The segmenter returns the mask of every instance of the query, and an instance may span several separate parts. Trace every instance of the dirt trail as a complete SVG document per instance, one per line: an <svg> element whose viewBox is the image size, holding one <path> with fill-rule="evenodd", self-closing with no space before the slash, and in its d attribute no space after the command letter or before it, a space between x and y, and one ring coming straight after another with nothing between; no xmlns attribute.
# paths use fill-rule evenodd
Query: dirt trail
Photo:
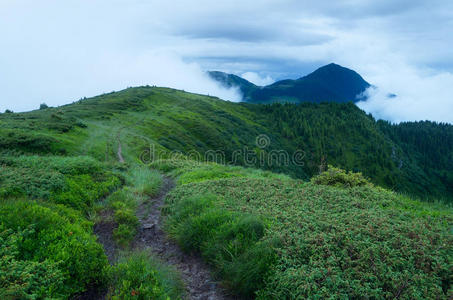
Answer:
<svg viewBox="0 0 453 300"><path fill-rule="evenodd" d="M164 177L163 184L159 194L155 197L148 199L141 204L137 210L137 216L140 222L140 227L137 235L132 245L133 249L149 251L164 262L176 268L180 273L186 288L186 299L197 300L232 300L237 298L229 295L217 282L213 280L208 267L199 256L185 253L172 241L168 238L162 228L162 222L161 209L164 204L165 197L174 186L173 180L168 177ZM112 219L111 212L104 212L101 216L102 221L96 224L94 228L95 233L98 237L98 241L104 246L105 252L111 264L115 263L120 250L117 246L113 239L113 231L116 226ZM73 299L104 299L107 292L94 288ZM117 156L120 163L125 163L124 159L122 155L121 133L124 128L118 130L116 137L118 143Z"/></svg>
<svg viewBox="0 0 453 300"><path fill-rule="evenodd" d="M117 156L120 163L124 163L125 162L123 157L122 154L122 149L121 140L120 138L121 132L123 128L121 128L117 133L117 134L116 138L118 143Z"/></svg>
<svg viewBox="0 0 453 300"><path fill-rule="evenodd" d="M210 300L227 299L236 299L230 296L226 292L217 282L212 279L209 269L199 256L184 253L173 241L169 240L162 228L162 224L161 207L163 206L165 197L170 190L174 187L173 181L169 177L164 177L163 186L159 195L141 204L137 212L141 225L135 244L135 247L139 249L147 249L153 253L163 261L175 267L180 273L187 289L187 299L206 299Z"/></svg>

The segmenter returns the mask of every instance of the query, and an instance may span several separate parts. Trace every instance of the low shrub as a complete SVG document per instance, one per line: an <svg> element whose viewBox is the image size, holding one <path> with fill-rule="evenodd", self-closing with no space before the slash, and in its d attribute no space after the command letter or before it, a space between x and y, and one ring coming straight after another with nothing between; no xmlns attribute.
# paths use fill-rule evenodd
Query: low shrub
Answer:
<svg viewBox="0 0 453 300"><path fill-rule="evenodd" d="M95 174L100 174L104 171L102 164L91 157L87 156L75 156L71 157L51 156L20 156L18 157L4 157L0 158L1 162L8 165L34 169L50 169L66 175Z"/></svg>
<svg viewBox="0 0 453 300"><path fill-rule="evenodd" d="M94 202L107 195L121 183L118 177L106 171L102 165L91 158L87 157L64 157L50 156L46 157L32 156L21 156L17 157L0 157L0 196L5 198L26 196L33 199L38 199L49 200L56 203L64 204L79 210L86 212L92 209Z"/></svg>
<svg viewBox="0 0 453 300"><path fill-rule="evenodd" d="M127 247L134 237L135 237L139 223L138 219L134 213L134 211L126 207L122 207L115 210L114 215L114 219L118 226L113 232L113 236L118 245L123 247Z"/></svg>
<svg viewBox="0 0 453 300"><path fill-rule="evenodd" d="M125 208L135 209L138 205L137 201L141 199L140 198L139 195L135 194L130 187L123 187L123 188L116 191L110 194L106 199L107 205L114 210Z"/></svg>
<svg viewBox="0 0 453 300"><path fill-rule="evenodd" d="M113 233L113 237L115 241L120 247L127 248L135 236L137 232L136 227L128 225L129 224L119 224L117 228L114 229Z"/></svg>
<svg viewBox="0 0 453 300"><path fill-rule="evenodd" d="M53 192L50 197L51 201L59 204L63 204L85 212L90 211L93 207L95 201L107 196L110 192L120 184L119 178L112 176L103 181L96 181L91 175L85 174L87 175L79 175L67 176L65 179L65 185L62 190Z"/></svg>
<svg viewBox="0 0 453 300"><path fill-rule="evenodd" d="M113 210L113 219L118 227L114 229L113 236L116 243L123 248L127 248L137 233L137 229L139 222L135 214L135 210L141 197L139 194L134 193L132 189L127 186L109 195L107 199L106 198L107 207Z"/></svg>
<svg viewBox="0 0 453 300"><path fill-rule="evenodd" d="M92 225L78 213L71 209L56 205L47 204L43 205L36 202L18 200L14 201L8 201L0 204L0 219L4 228L18 234L25 228L29 229L22 237L16 248L15 260L41 263L45 261L55 266L49 270L60 270L60 275L54 277L59 278L64 282L59 290L67 296L84 290L89 286L103 281L104 270L107 265L107 260L102 247L96 240L89 229Z"/></svg>
<svg viewBox="0 0 453 300"><path fill-rule="evenodd" d="M125 224L134 227L138 226L139 222L138 219L134 213L134 211L128 208L123 208L115 211L114 216L114 221L120 224Z"/></svg>
<svg viewBox="0 0 453 300"><path fill-rule="evenodd" d="M207 163L199 162L187 159L169 159L167 160L157 160L151 164L152 167L167 173L171 176L177 178L178 184L185 184L210 180L216 180L237 177L260 178L272 178L284 180L288 180L291 178L286 175L273 173L269 171L260 170L251 168L246 168L235 166L222 165L214 163Z"/></svg>
<svg viewBox="0 0 453 300"><path fill-rule="evenodd" d="M267 226L263 220L255 216L223 210L217 206L218 199L214 195L206 194L179 199L169 198L168 202L173 204L166 208L168 217L166 226L171 235L179 244L183 250L200 252L205 259L215 268L215 272L234 293L247 297L251 297L255 291L263 285L264 281L276 259L275 250L277 243L263 240L264 234Z"/></svg>
<svg viewBox="0 0 453 300"><path fill-rule="evenodd" d="M18 259L19 253L19 246L29 235L33 234L33 229L28 229L20 230L15 232L10 229L6 229L0 222L0 299L38 299L61 298L64 294L63 286L64 276L59 263L46 260L38 262L37 261L21 260Z"/></svg>
<svg viewBox="0 0 453 300"><path fill-rule="evenodd" d="M327 171L323 172L316 176L312 177L311 182L318 185L326 185L340 187L353 187L367 185L371 185L371 183L360 173L347 172L344 170L330 166L329 166Z"/></svg>
<svg viewBox="0 0 453 300"><path fill-rule="evenodd" d="M52 151L57 141L55 138L42 134L31 132L24 130L14 129L0 129L0 150L9 149L19 150L28 153L47 153Z"/></svg>
<svg viewBox="0 0 453 300"><path fill-rule="evenodd" d="M168 229L176 239L180 239L190 247L198 247L204 258L215 267L217 273L233 291L240 291L245 295L254 295L259 299L388 298L425 299L448 299L452 291L451 268L451 254L453 247L453 237L450 226L453 222L451 209L441 205L436 206L411 200L394 193L368 185L357 186L346 189L291 180L230 178L180 185L169 194L165 211L172 226ZM270 222L261 238L255 242L260 235L263 219ZM182 234L195 236L195 242L185 241ZM172 222L172 217L181 215L182 223ZM200 194L209 196L209 200L196 201ZM217 225L222 218L226 220L225 225ZM258 268L262 262L263 272Z"/></svg>
<svg viewBox="0 0 453 300"><path fill-rule="evenodd" d="M110 284L108 298L113 300L120 299L124 300L129 299L141 299L145 300L150 299L162 300L175 299L181 299L183 291L181 280L176 274L176 272L160 264L155 258L144 252L133 253L129 256L121 258L116 265L110 268L109 274Z"/></svg>

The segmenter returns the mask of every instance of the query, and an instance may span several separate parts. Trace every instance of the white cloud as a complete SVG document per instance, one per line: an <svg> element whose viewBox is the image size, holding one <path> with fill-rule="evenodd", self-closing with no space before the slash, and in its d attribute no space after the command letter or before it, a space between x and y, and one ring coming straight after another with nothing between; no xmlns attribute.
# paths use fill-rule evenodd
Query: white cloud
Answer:
<svg viewBox="0 0 453 300"><path fill-rule="evenodd" d="M241 77L259 86L265 86L273 83L275 81L269 76L270 75L261 77L258 73L252 72L246 72L242 74Z"/></svg>
<svg viewBox="0 0 453 300"><path fill-rule="evenodd" d="M425 76L421 76L415 73L411 77L407 78L397 70L388 74L386 80L393 81L386 86L393 86L392 90L386 90L382 88L370 88L365 92L370 99L358 103L358 106L368 112L371 112L375 117L396 122L420 120L435 120L441 122L453 123L453 96L452 98L453 76L451 73L438 73ZM388 97L390 92L395 93L397 97Z"/></svg>
<svg viewBox="0 0 453 300"><path fill-rule="evenodd" d="M384 0L380 2L363 0L326 1L290 0L237 0L218 2L203 0L194 2L186 0L165 1L161 0L65 0L0 0L0 91L0 111L9 108L18 111L37 108L42 101L55 106L83 97L142 84L160 85L213 95L232 100L240 99L235 91L222 89L205 77L203 70L220 70L240 75L260 85L270 83L271 78L300 77L324 63L335 62L356 70L368 81L381 88L361 107L377 116L395 121L417 119L448 120L453 113L449 100L453 93L453 53L450 49L453 39L450 33L453 23L453 2L448 0ZM396 93L399 98L378 101L388 92Z"/></svg>
<svg viewBox="0 0 453 300"><path fill-rule="evenodd" d="M173 49L165 49L165 38L155 34L148 34L148 45L140 45L142 36L136 37L134 32L144 20L135 20L141 14L133 4L130 8L126 2L118 1L116 8L107 1L84 2L72 1L63 2L47 0L38 3L24 0L19 1L0 3L0 45L2 52L0 59L0 89L2 93L0 100L0 111L7 109L22 111L37 109L42 102L52 106L69 103L82 97L88 97L132 86L149 85L165 86L202 94L207 94L231 101L241 101L240 93L234 89L225 89L209 78L197 63L184 62L182 55Z"/></svg>

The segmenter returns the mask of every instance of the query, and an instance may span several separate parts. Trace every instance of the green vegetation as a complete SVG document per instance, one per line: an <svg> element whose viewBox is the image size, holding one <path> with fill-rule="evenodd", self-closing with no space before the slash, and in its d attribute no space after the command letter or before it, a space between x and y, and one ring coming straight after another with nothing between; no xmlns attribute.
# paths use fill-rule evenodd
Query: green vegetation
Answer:
<svg viewBox="0 0 453 300"><path fill-rule="evenodd" d="M41 262L20 260L18 257L20 255L19 248L25 237L31 234L31 230L24 230L16 232L4 229L1 223L0 228L0 297L3 299L30 299L62 296L61 286L63 286L64 276L62 270L58 269L58 264L45 260Z"/></svg>
<svg viewBox="0 0 453 300"><path fill-rule="evenodd" d="M148 167L144 166L138 166L131 169L128 173L127 179L130 184L133 185L133 191L136 193L145 195L149 196L153 196L157 195L162 185L162 177L156 170L152 170Z"/></svg>
<svg viewBox="0 0 453 300"><path fill-rule="evenodd" d="M25 113L0 114L0 149L4 152L69 154L75 156L88 155L100 161L115 162L119 136L123 145L123 156L128 162L149 161L168 158L176 153L194 158L263 169L306 180L324 170L328 163L348 171L360 172L375 184L425 200L442 200L450 203L452 196L453 126L431 122L414 122L395 125L375 120L351 103L314 103L258 105L226 102L216 98L192 94L165 88L139 87L82 100L70 105ZM285 151L289 158L299 155L297 160L275 161L275 151ZM260 149L255 143L257 136L264 134L269 138L269 145ZM246 151L253 153L249 160L243 156Z"/></svg>
<svg viewBox="0 0 453 300"><path fill-rule="evenodd" d="M303 169L310 177L324 170L328 164L336 166L346 170L362 173L374 183L381 186L425 200L443 200L450 203L453 197L451 192L453 165L453 125L440 124L433 122L417 122L394 125L381 121L377 122L370 116L366 114L351 103L347 104L325 103L319 104L303 103L297 106L290 104L275 104L267 106L255 106L263 115L268 116L267 122L272 125L282 136L291 140L292 144L288 148L294 147L305 151L305 156Z"/></svg>
<svg viewBox="0 0 453 300"><path fill-rule="evenodd" d="M166 199L166 229L185 251L200 253L229 288L242 296L262 298L423 298L446 299L451 292L452 210L447 204L452 202L453 126L431 122L418 122L395 125L375 120L352 104L321 103L257 105L228 103L218 99L165 88L140 87L103 95L57 108L48 108L27 113L0 114L0 298L13 299L68 298L95 285L105 284L117 299L146 297L177 298L182 296L173 273L156 263L154 258L127 250L137 231L138 220L134 212L143 199L158 194L163 179L158 172L143 166L142 162L152 162L150 166L175 178L177 186ZM105 210L114 224L114 238L125 252L123 259L111 268L93 232L91 221L99 220ZM276 162L272 154L282 149L291 157L303 149L301 161ZM384 189L388 188L424 200L440 200L435 203L421 202ZM256 145L256 137L263 134L269 138L269 144ZM255 160L236 155L238 149L250 151ZM120 142L126 165L116 162ZM212 163L210 159L227 163L233 161L236 166Z"/></svg>
<svg viewBox="0 0 453 300"><path fill-rule="evenodd" d="M311 182L318 185L326 185L338 187L354 187L368 185L372 185L369 181L365 179L361 173L356 173L350 172L352 171L347 172L341 169L330 166L328 166L328 170L316 176L312 177Z"/></svg>
<svg viewBox="0 0 453 300"><path fill-rule="evenodd" d="M369 184L358 174L348 173L333 168L315 179L316 184L306 183L291 179L235 177L201 181L197 179L178 186L167 199L168 229L184 250L200 252L215 269L217 273L233 291L249 297L255 292L258 298L266 299L325 298L392 298L396 297L415 298L446 299L451 292L451 252L453 240L450 230L453 221L451 209L417 202ZM193 170L185 169L185 175L199 172L195 164Z"/></svg>
<svg viewBox="0 0 453 300"><path fill-rule="evenodd" d="M113 233L114 238L117 244L124 248L127 248L134 237L135 237L139 223L138 219L135 214L137 207L144 199L144 197L155 196L160 190L162 183L162 176L156 171L144 166L137 165L129 168L125 174L126 181L129 185L122 188L109 195L106 201L105 209L112 211L113 215L113 221L115 222L116 226Z"/></svg>
<svg viewBox="0 0 453 300"><path fill-rule="evenodd" d="M97 161L89 157L70 157L48 156L4 156L0 158L0 197L27 197L31 199L39 199L65 205L87 213L92 210L95 201L105 196L119 185L120 181L116 176L109 172Z"/></svg>
<svg viewBox="0 0 453 300"><path fill-rule="evenodd" d="M2 291L0 292L13 298L30 297L42 295L49 297L68 296L74 293L82 291L89 285L100 283L105 280L104 270L107 266L107 259L102 248L91 233L91 224L78 212L60 205L53 205L21 200L10 200L0 204L0 224L2 239L6 239L6 245L2 245L1 265L6 267L5 273L2 272ZM32 272L41 272L48 267L50 272L41 277ZM10 264L16 268L10 269ZM3 280L3 273L7 277Z"/></svg>
<svg viewBox="0 0 453 300"><path fill-rule="evenodd" d="M134 253L127 257L121 258L117 264L110 269L109 277L112 283L108 297L114 300L119 299L125 300L126 299L155 299L157 300L180 299L183 292L182 283L179 278L175 275L175 271L157 262L156 259L143 252Z"/></svg>
<svg viewBox="0 0 453 300"><path fill-rule="evenodd" d="M167 221L168 231L177 241L183 250L200 252L204 258L214 266L217 275L223 279L226 286L236 293L251 297L258 285L262 284L263 278L276 258L272 250L272 245L267 242L259 242L265 233L266 221L249 214L237 213L224 210L218 206L216 197L211 195L197 195L192 197L185 198L180 201L175 198L170 198L173 205L169 205L167 213L169 217Z"/></svg>
<svg viewBox="0 0 453 300"><path fill-rule="evenodd" d="M135 236L137 227L139 224L138 219L135 214L135 210L140 200L140 198L130 190L130 188L126 187L111 194L106 200L108 204L105 209L113 211L113 219L116 225L116 227L113 232L113 236L118 245L124 248L127 248L132 240Z"/></svg>

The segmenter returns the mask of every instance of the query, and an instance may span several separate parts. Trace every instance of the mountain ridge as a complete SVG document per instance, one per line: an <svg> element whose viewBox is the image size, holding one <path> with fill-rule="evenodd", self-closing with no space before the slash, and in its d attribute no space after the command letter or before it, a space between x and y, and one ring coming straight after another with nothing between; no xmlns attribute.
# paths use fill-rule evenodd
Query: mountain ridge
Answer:
<svg viewBox="0 0 453 300"><path fill-rule="evenodd" d="M372 85L363 79L357 72L334 63L330 63L317 69L313 72L297 79L286 79L278 81L266 86L258 86L239 76L218 71L209 71L208 73L211 78L217 81L223 86L228 88L235 87L239 89L243 96L243 101L253 103L294 102L292 103L312 102L316 103L325 102L335 102L342 103L359 101L357 97Z"/></svg>

